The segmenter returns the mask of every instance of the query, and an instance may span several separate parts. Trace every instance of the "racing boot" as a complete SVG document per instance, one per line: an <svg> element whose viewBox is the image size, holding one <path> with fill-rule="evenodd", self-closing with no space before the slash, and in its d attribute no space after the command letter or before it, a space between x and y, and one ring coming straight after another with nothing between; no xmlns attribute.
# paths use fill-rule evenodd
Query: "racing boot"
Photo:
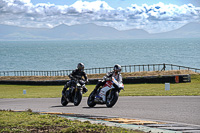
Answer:
<svg viewBox="0 0 200 133"><path fill-rule="evenodd" d="M97 92L97 90L98 90L100 86L98 85L97 85L94 90L93 90L96 98L99 99L101 98Z"/></svg>
<svg viewBox="0 0 200 133"><path fill-rule="evenodd" d="M83 94L85 94L88 90L84 85L83 90Z"/></svg>

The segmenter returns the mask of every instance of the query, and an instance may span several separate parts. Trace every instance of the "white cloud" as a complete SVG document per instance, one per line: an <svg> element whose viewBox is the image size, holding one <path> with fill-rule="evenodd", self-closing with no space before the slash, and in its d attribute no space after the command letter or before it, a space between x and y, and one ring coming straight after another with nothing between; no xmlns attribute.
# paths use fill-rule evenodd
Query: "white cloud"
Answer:
<svg viewBox="0 0 200 133"><path fill-rule="evenodd" d="M102 10L114 10L113 8L109 6L106 2L102 1L89 2L85 1L84 2L80 1L75 2L73 5L70 6L76 9L77 11L82 12L88 11L92 11L96 12Z"/></svg>
<svg viewBox="0 0 200 133"><path fill-rule="evenodd" d="M0 0L0 16L1 24L8 24L21 26L26 27L52 27L64 23L70 25L85 23L95 23L99 25L110 26L120 30L130 29L137 28L142 28L150 32L160 32L172 30L181 26L189 22L200 22L200 7L196 7L191 4L179 6L170 4L166 5L160 2L160 3L152 5L145 5L139 6L133 3L131 6L124 9L119 7L120 8L115 9L109 6L106 2L97 0L98 1L90 2L82 1L80 0L71 5L56 5L48 3L42 3L35 5L32 4L30 0Z"/></svg>

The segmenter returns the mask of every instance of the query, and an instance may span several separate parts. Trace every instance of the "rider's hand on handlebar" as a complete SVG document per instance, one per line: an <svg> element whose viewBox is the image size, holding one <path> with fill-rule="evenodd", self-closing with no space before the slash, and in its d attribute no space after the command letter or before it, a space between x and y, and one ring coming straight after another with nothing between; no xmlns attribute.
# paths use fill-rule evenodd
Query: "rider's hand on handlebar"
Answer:
<svg viewBox="0 0 200 133"><path fill-rule="evenodd" d="M103 79L105 81L111 81L111 78L106 76L104 76Z"/></svg>
<svg viewBox="0 0 200 133"><path fill-rule="evenodd" d="M89 81L88 79L85 83L87 83L85 84L89 83Z"/></svg>
<svg viewBox="0 0 200 133"><path fill-rule="evenodd" d="M106 81L111 81L111 78L107 78L109 77L105 78Z"/></svg>
<svg viewBox="0 0 200 133"><path fill-rule="evenodd" d="M77 79L81 79L81 76L77 75L76 76Z"/></svg>

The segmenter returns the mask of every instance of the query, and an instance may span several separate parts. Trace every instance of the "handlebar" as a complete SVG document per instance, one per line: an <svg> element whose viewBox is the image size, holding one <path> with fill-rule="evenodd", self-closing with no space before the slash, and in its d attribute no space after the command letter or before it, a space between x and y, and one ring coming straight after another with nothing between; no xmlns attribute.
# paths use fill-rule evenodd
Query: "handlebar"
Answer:
<svg viewBox="0 0 200 133"><path fill-rule="evenodd" d="M86 84L90 82L87 80L87 81L80 79L82 80L76 79L75 81L82 84Z"/></svg>

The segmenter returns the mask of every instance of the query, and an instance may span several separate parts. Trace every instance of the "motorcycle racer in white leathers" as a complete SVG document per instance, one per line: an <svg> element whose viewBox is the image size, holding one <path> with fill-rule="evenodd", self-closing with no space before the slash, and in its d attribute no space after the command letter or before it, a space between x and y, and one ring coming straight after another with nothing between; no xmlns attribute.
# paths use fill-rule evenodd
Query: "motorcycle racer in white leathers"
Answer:
<svg viewBox="0 0 200 133"><path fill-rule="evenodd" d="M104 85L105 84L107 80L111 80L112 76L113 77L119 82L117 83L122 83L122 77L120 73L121 71L121 66L117 64L116 64L113 69L113 71L107 73L103 78L103 80L99 80L94 90L95 94L96 93L99 87Z"/></svg>

